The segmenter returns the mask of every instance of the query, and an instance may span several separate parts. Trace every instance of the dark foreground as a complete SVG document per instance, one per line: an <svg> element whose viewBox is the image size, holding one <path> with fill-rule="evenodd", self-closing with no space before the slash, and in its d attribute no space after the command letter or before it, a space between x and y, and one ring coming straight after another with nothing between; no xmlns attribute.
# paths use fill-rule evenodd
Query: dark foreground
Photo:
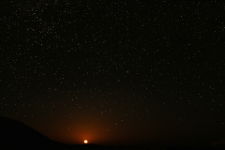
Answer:
<svg viewBox="0 0 225 150"><path fill-rule="evenodd" d="M1 145L0 149L3 150L9 150L13 149L18 150L18 149L31 150L225 150L225 147L191 147L173 146L169 147L165 146L154 147L148 146L126 146L102 146L84 145L65 145L59 144L51 145L30 145L28 142L27 145L10 145L6 146L5 144Z"/></svg>
<svg viewBox="0 0 225 150"><path fill-rule="evenodd" d="M17 149L30 150L52 150L50 149L57 150L143 150L147 149L152 150L225 150L225 146L224 145L220 145L214 146L210 145L204 146L206 145L200 146L175 146L161 145L159 144L154 146L150 144L146 146L141 145L135 146L110 146L88 145L68 145L52 141L46 137L42 135L36 131L30 128L23 124L13 120L1 117L0 118L0 150L5 150L12 149L19 150Z"/></svg>

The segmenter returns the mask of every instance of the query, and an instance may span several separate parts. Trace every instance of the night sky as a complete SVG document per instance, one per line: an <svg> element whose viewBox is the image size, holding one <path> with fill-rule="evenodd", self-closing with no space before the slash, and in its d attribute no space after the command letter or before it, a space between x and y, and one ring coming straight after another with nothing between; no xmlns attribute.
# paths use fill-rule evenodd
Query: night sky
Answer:
<svg viewBox="0 0 225 150"><path fill-rule="evenodd" d="M225 56L223 52L225 48L225 2L217 0L199 1L185 1L153 0L149 2L138 0L28 0L21 1L14 0L0 0L0 115L21 121L55 140L68 143L82 143L83 139L88 139L91 143L100 144L128 144L153 142L168 143L194 143L204 142L209 143L225 139Z"/></svg>

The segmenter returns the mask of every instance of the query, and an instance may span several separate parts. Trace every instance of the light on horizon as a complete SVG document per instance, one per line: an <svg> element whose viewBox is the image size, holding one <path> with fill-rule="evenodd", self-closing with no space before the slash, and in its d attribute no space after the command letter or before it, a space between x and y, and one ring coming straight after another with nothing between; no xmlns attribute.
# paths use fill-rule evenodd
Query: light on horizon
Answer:
<svg viewBox="0 0 225 150"><path fill-rule="evenodd" d="M84 144L88 144L88 140L86 139L82 142L84 142Z"/></svg>

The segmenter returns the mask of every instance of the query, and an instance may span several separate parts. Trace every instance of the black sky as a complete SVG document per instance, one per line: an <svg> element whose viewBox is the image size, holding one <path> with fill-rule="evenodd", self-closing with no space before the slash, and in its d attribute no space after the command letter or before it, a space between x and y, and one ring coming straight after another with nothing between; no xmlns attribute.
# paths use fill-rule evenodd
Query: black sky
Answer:
<svg viewBox="0 0 225 150"><path fill-rule="evenodd" d="M116 143L173 142L177 143L204 142L213 142L218 140L225 139L225 58L223 53L225 46L225 2L216 0L202 1L186 1L182 0L173 2L167 0L146 2L139 0L132 1L118 0L78 0L74 1L64 0L39 0L31 1L1 0L0 7L0 115L12 118L22 121L54 139L65 142L79 143L84 138L88 138L95 143Z"/></svg>

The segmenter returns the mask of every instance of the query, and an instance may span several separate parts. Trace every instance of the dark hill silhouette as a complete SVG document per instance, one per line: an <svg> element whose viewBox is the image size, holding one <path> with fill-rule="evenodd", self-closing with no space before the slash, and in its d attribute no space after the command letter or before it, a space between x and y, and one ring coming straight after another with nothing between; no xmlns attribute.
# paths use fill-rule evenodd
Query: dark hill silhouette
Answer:
<svg viewBox="0 0 225 150"><path fill-rule="evenodd" d="M48 138L42 135L33 129L27 126L20 122L6 118L2 117L0 117L0 149L9 149L14 148L19 149L17 148L34 149L39 149L45 147L45 148L50 146L52 143Z"/></svg>
<svg viewBox="0 0 225 150"><path fill-rule="evenodd" d="M10 149L15 150L21 149L26 150L52 150L50 149L57 150L135 150L139 149L140 150L144 149L145 150L149 149L154 150L197 150L195 149L202 150L222 150L225 148L220 146L216 147L211 147L205 146L207 147L183 146L177 146L155 145L150 144L145 146L146 145L128 146L118 146L113 147L107 146L101 146L89 144L90 145L68 145L52 141L38 132L22 123L18 121L13 120L2 117L0 117L0 150L6 150Z"/></svg>

